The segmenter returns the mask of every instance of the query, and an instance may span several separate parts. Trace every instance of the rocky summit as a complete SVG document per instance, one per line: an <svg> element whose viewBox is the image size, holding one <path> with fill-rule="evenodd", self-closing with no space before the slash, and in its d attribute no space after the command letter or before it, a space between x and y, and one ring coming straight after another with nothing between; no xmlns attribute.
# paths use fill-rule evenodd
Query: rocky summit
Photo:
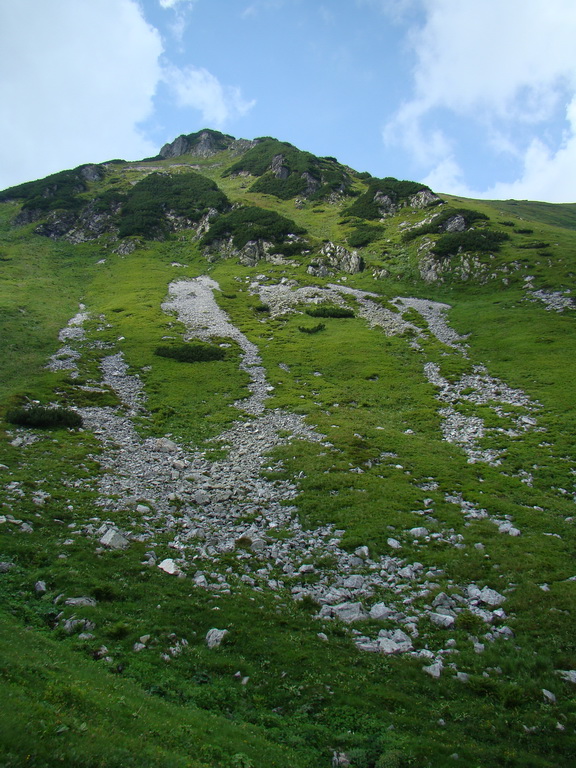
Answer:
<svg viewBox="0 0 576 768"><path fill-rule="evenodd" d="M248 140L205 130L175 138L150 159L89 164L0 192L1 356L0 570L3 716L0 761L5 766L179 766L192 768L475 766L570 767L576 759L574 622L576 462L574 401L576 222L574 205L470 200L441 194L417 182L371 176L271 137Z"/></svg>

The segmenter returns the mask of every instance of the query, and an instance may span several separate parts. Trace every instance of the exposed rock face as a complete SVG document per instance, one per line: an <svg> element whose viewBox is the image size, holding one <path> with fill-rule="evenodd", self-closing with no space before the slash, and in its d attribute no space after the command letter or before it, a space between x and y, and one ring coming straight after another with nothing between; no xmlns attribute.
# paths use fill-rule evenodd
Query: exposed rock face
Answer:
<svg viewBox="0 0 576 768"><path fill-rule="evenodd" d="M54 211L49 214L46 221L40 225L35 229L35 233L55 239L65 236L75 226L77 218L73 212L67 211Z"/></svg>
<svg viewBox="0 0 576 768"><path fill-rule="evenodd" d="M409 198L409 204L410 207L419 209L437 205L442 202L441 198L431 191L427 189L424 189Z"/></svg>
<svg viewBox="0 0 576 768"><path fill-rule="evenodd" d="M192 154L196 156L205 158L210 157L228 148L235 154L245 152L258 142L241 139L236 140L232 136L209 130L205 130L198 133L180 136L170 143L165 144L161 149L159 155L159 159L169 159L179 157L186 154Z"/></svg>
<svg viewBox="0 0 576 768"><path fill-rule="evenodd" d="M94 202L92 202L78 214L71 211L54 211L49 214L46 220L35 229L35 233L55 239L63 238L73 243L80 243L96 239L106 232L114 230L112 213L96 211Z"/></svg>
<svg viewBox="0 0 576 768"><path fill-rule="evenodd" d="M308 268L308 273L318 277L325 277L330 275L337 271L341 271L351 274L355 274L364 270L364 260L358 255L357 251L349 251L345 248L332 242L327 242L322 247L320 251L321 255L321 259L316 259Z"/></svg>
<svg viewBox="0 0 576 768"><path fill-rule="evenodd" d="M466 222L463 216L458 214L448 219L442 228L444 232L460 232L465 231L466 227Z"/></svg>
<svg viewBox="0 0 576 768"><path fill-rule="evenodd" d="M374 201L377 205L379 210L380 216L384 218L395 214L403 208L408 207L416 209L422 209L440 204L443 201L438 196L428 189L423 189L413 195L406 201L399 203L395 203L391 197L378 190L374 196Z"/></svg>
<svg viewBox="0 0 576 768"><path fill-rule="evenodd" d="M284 163L285 159L282 154L277 154L273 159L271 164L270 169L274 176L279 179L287 179L290 174L290 170Z"/></svg>
<svg viewBox="0 0 576 768"><path fill-rule="evenodd" d="M99 181L103 178L105 174L105 168L101 165L89 164L91 165L86 165L81 168L80 174L84 180L94 182Z"/></svg>
<svg viewBox="0 0 576 768"><path fill-rule="evenodd" d="M259 239L249 241L239 249L234 245L232 237L225 239L219 239L212 242L203 252L204 257L213 262L221 258L237 258L240 264L247 266L254 266L261 261L265 261L276 264L291 263L279 253L282 247L268 241ZM295 236L287 236L293 241L299 239Z"/></svg>
<svg viewBox="0 0 576 768"><path fill-rule="evenodd" d="M316 178L309 173L304 171L301 176L305 181L307 186L305 192L304 191L305 196L309 196L315 193L321 186L321 182Z"/></svg>

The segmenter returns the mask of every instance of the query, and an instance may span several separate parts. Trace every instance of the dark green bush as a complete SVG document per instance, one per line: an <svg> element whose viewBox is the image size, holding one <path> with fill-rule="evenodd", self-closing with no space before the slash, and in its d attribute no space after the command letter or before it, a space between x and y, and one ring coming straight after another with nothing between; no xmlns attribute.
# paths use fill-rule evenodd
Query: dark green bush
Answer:
<svg viewBox="0 0 576 768"><path fill-rule="evenodd" d="M310 199L320 199L334 191L347 189L351 180L345 169L333 157L319 158L308 152L301 151L292 145L266 136L228 169L227 174L244 173L260 177L251 187L251 191L274 195L281 199L289 199L302 194L308 190L310 179L317 183L318 188L309 194ZM284 174L285 178L280 178L271 171L272 163L278 156L282 157L282 166L285 170Z"/></svg>
<svg viewBox="0 0 576 768"><path fill-rule="evenodd" d="M380 206L374 197L379 193L388 197L394 205L401 204L414 194L429 188L420 183L404 180L400 181L392 177L382 179L374 178L369 179L367 191L359 196L355 201L345 212L349 215L370 220L381 218Z"/></svg>
<svg viewBox="0 0 576 768"><path fill-rule="evenodd" d="M17 407L9 410L6 415L6 420L10 423L22 426L46 429L57 428L78 428L82 426L83 421L79 413L70 409L56 406L47 406L36 405L28 407Z"/></svg>
<svg viewBox="0 0 576 768"><path fill-rule="evenodd" d="M367 224L359 224L351 234L347 236L348 243L351 247L356 248L363 247L378 239L384 235L384 230L382 227L374 226Z"/></svg>
<svg viewBox="0 0 576 768"><path fill-rule="evenodd" d="M120 215L119 236L124 237L138 235L155 238L163 236L169 229L167 214L171 213L194 222L198 221L211 207L219 212L229 208L229 203L227 198L214 182L202 175L194 172L173 175L160 173L152 173L136 184L129 193Z"/></svg>
<svg viewBox="0 0 576 768"><path fill-rule="evenodd" d="M262 313L269 313L270 311L270 306L267 304L263 303L259 303L254 306L254 310L257 312Z"/></svg>
<svg viewBox="0 0 576 768"><path fill-rule="evenodd" d="M525 234L530 235L531 233L532 235L534 230L529 228L519 228L514 230L515 233L520 234Z"/></svg>
<svg viewBox="0 0 576 768"><path fill-rule="evenodd" d="M175 359L180 362L202 362L220 360L224 359L226 355L225 349L205 343L196 342L195 343L157 347L154 353L158 356Z"/></svg>
<svg viewBox="0 0 576 768"><path fill-rule="evenodd" d="M314 334L319 332L325 329L325 323L320 323L310 327L302 326L298 326L298 330L303 333Z"/></svg>
<svg viewBox="0 0 576 768"><path fill-rule="evenodd" d="M435 217L432 221L403 233L402 238L404 242L409 242L417 237L429 234L437 234L443 232L448 221L455 216L460 216L464 219L466 227L470 227L474 222L488 220L490 219L486 214L473 210L463 209L445 208L442 213Z"/></svg>
<svg viewBox="0 0 576 768"><path fill-rule="evenodd" d="M434 245L433 252L437 257L444 258L454 255L461 251L470 252L478 252L482 253L499 251L501 243L509 239L509 234L491 230L473 230L454 233L448 233L441 236Z"/></svg>
<svg viewBox="0 0 576 768"><path fill-rule="evenodd" d="M354 312L350 309L337 306L325 305L321 305L317 307L311 307L306 309L306 314L313 317L336 318L347 318L354 317Z"/></svg>
<svg viewBox="0 0 576 768"><path fill-rule="evenodd" d="M241 248L248 242L252 240L263 239L279 245L284 243L286 238L290 233L296 235L305 233L304 229L291 220L272 211L254 206L244 206L235 209L217 218L212 224L209 231L202 239L202 245L208 245L218 239L233 236L234 247Z"/></svg>

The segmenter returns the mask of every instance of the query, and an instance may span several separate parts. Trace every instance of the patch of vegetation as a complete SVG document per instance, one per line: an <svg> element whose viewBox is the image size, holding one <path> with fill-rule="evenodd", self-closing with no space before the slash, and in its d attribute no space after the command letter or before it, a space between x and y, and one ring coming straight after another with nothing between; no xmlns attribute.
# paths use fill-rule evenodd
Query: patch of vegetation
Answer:
<svg viewBox="0 0 576 768"><path fill-rule="evenodd" d="M170 227L167 216L171 214L191 222L196 222L211 209L223 211L229 208L229 202L226 196L218 187L216 183L201 174L192 172L177 174L152 173L136 184L130 191L120 213L119 232L120 237L141 236L148 238L163 238Z"/></svg>
<svg viewBox="0 0 576 768"><path fill-rule="evenodd" d="M409 242L417 237L429 234L436 234L444 232L449 221L456 217L461 217L464 221L466 229L479 221L486 221L490 219L485 213L468 209L454 208L447 207L443 209L441 213L435 216L433 220L404 232L401 239L405 242Z"/></svg>
<svg viewBox="0 0 576 768"><path fill-rule="evenodd" d="M88 167L84 165L72 170L67 170L52 174L42 179L28 182L8 188L0 193L0 201L16 199L24 199L22 210L26 211L42 213L54 210L64 210L75 211L82 207L85 201L78 197L79 193L86 191L88 187L86 180L82 173L82 169Z"/></svg>
<svg viewBox="0 0 576 768"><path fill-rule="evenodd" d="M433 250L434 254L440 258L447 258L460 252L471 252L482 253L495 252L499 251L501 246L504 241L509 240L508 233L491 230L473 230L463 232L447 233L441 236L434 245Z"/></svg>
<svg viewBox="0 0 576 768"><path fill-rule="evenodd" d="M303 333L310 334L314 334L319 332L325 330L325 324L320 323L314 326L298 326L298 330Z"/></svg>
<svg viewBox="0 0 576 768"><path fill-rule="evenodd" d="M573 230L576 229L576 203L552 203L533 201L527 201L508 200L504 201L490 201L491 206L504 214L513 214L523 219L533 222L537 222Z"/></svg>
<svg viewBox="0 0 576 768"><path fill-rule="evenodd" d="M304 194L311 199L320 199L334 191L344 191L350 182L349 176L343 167L333 158L319 158L310 153L301 151L289 143L267 137L262 139L227 170L226 174L248 173L259 178L251 187L251 191L269 194L285 200Z"/></svg>
<svg viewBox="0 0 576 768"><path fill-rule="evenodd" d="M20 407L9 409L6 414L6 421L13 424L21 426L45 429L56 429L67 428L74 429L82 426L82 418L80 414L70 409L57 406L53 406L31 405L33 406Z"/></svg>
<svg viewBox="0 0 576 768"><path fill-rule="evenodd" d="M247 242L260 239L282 246L289 235L300 235L305 234L304 228L298 225L292 220L273 211L254 206L242 206L220 216L212 223L209 232L202 238L201 245L209 245L219 239L232 237L235 248L242 248Z"/></svg>
<svg viewBox="0 0 576 768"><path fill-rule="evenodd" d="M366 192L360 195L350 207L346 209L345 213L362 219L373 220L381 218L384 198L388 198L392 206L397 206L408 200L412 196L422 191L430 189L424 185L417 182L396 179L392 177L382 178L371 178L368 182L368 188Z"/></svg>
<svg viewBox="0 0 576 768"><path fill-rule="evenodd" d="M548 248L550 245L550 243L541 241L534 241L536 242L520 244L517 247L521 249L528 250L536 250Z"/></svg>
<svg viewBox="0 0 576 768"><path fill-rule="evenodd" d="M112 189L108 189L95 198L93 204L93 210L97 213L106 213L115 212L117 208L126 202L128 198L127 194L118 190Z"/></svg>
<svg viewBox="0 0 576 768"><path fill-rule="evenodd" d="M308 315L313 317L334 318L352 318L355 316L353 310L348 308L330 305L320 305L315 307L309 307L305 310Z"/></svg>
<svg viewBox="0 0 576 768"><path fill-rule="evenodd" d="M189 363L196 362L205 362L219 360L223 360L226 356L226 350L220 347L205 343L196 342L194 343L167 346L167 345L158 346L153 353L162 357L174 359L180 362L185 362Z"/></svg>
<svg viewBox="0 0 576 768"><path fill-rule="evenodd" d="M384 230L382 227L367 225L369 224L358 224L353 231L347 236L348 244L354 248L358 248L366 246L378 239L384 235Z"/></svg>

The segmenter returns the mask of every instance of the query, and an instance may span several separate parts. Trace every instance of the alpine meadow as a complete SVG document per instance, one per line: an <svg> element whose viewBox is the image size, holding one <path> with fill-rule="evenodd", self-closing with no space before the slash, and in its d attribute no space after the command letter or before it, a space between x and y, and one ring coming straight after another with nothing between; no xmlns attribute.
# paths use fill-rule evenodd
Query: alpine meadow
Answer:
<svg viewBox="0 0 576 768"><path fill-rule="evenodd" d="M576 765L576 384L576 204L474 200L442 195L417 182L372 176L269 136L248 141L208 129L181 136L144 161L88 164L0 191L0 672L1 678L0 765L7 767L144 768L561 768Z"/></svg>

